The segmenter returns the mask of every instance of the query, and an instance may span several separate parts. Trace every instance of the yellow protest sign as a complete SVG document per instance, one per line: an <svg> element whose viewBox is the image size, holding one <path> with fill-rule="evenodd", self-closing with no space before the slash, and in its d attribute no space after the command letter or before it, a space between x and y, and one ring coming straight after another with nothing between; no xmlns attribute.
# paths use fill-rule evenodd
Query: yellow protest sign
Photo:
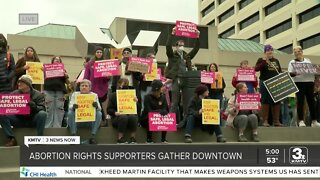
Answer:
<svg viewBox="0 0 320 180"><path fill-rule="evenodd" d="M158 73L157 67L157 63L153 63L152 65L152 69L150 74L145 74L145 81L153 81L153 80L157 79L157 71Z"/></svg>
<svg viewBox="0 0 320 180"><path fill-rule="evenodd" d="M119 49L114 48L110 48L110 59L116 59L121 60L122 58L122 54L123 48Z"/></svg>
<svg viewBox="0 0 320 180"><path fill-rule="evenodd" d="M137 108L136 103L134 100L134 99L136 96L136 91L134 90L118 90L116 91L117 101L117 109L119 113L124 114L137 114Z"/></svg>
<svg viewBox="0 0 320 180"><path fill-rule="evenodd" d="M35 84L44 84L44 76L43 67L43 63L37 62L26 62L26 64L30 67L28 68L30 69L26 70L26 74L31 76L32 78L32 83Z"/></svg>
<svg viewBox="0 0 320 180"><path fill-rule="evenodd" d="M90 122L95 121L96 112L96 108L92 105L95 100L95 95L93 94L79 94L75 96L76 100L76 104L78 105L78 107L75 112L76 114L76 118L75 116L76 122Z"/></svg>
<svg viewBox="0 0 320 180"><path fill-rule="evenodd" d="M211 83L211 89L221 89L223 88L222 73L220 72L215 72L215 81L212 85Z"/></svg>
<svg viewBox="0 0 320 180"><path fill-rule="evenodd" d="M220 123L220 102L219 100L209 99L202 99L202 111L203 109L202 116L202 124L213 125L219 125Z"/></svg>

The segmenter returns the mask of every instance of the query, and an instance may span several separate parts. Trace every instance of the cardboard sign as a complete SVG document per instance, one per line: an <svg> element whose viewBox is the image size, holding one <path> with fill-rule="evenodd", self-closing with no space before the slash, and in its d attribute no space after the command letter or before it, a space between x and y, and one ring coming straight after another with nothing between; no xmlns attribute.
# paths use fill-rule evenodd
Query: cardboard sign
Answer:
<svg viewBox="0 0 320 180"><path fill-rule="evenodd" d="M3 115L26 115L30 114L30 107L28 104L30 101L30 94L0 94L0 114Z"/></svg>
<svg viewBox="0 0 320 180"><path fill-rule="evenodd" d="M117 59L114 59L110 60L96 61L94 64L94 77L97 78L111 76L118 76L120 75L119 62Z"/></svg>
<svg viewBox="0 0 320 180"><path fill-rule="evenodd" d="M215 81L215 73L213 72L209 72L201 71L201 83L209 84L213 84Z"/></svg>
<svg viewBox="0 0 320 180"><path fill-rule="evenodd" d="M236 80L241 82L245 82L256 81L256 73L254 68L246 68L248 69L237 68L236 73Z"/></svg>
<svg viewBox="0 0 320 180"><path fill-rule="evenodd" d="M203 109L202 116L202 124L213 125L219 125L220 123L220 102L219 100L209 99L202 99L202 111Z"/></svg>
<svg viewBox="0 0 320 180"><path fill-rule="evenodd" d="M261 94L237 94L237 101L239 105L239 110L260 110L260 102Z"/></svg>
<svg viewBox="0 0 320 180"><path fill-rule="evenodd" d="M198 34L197 33L198 29L197 31L197 24L191 22L181 21L176 21L176 36L181 36L189 38L197 38Z"/></svg>
<svg viewBox="0 0 320 180"><path fill-rule="evenodd" d="M31 76L32 78L32 83L35 84L44 84L44 76L43 67L43 63L37 62L26 62L26 64L30 67L28 68L30 69L26 70L26 74Z"/></svg>
<svg viewBox="0 0 320 180"><path fill-rule="evenodd" d="M320 66L315 64L305 63L292 63L293 70L298 74L320 74Z"/></svg>
<svg viewBox="0 0 320 180"><path fill-rule="evenodd" d="M76 103L78 106L78 107L75 112L76 115L75 120L77 122L90 122L95 121L96 112L96 108L92 105L95 100L95 95L93 94L77 94L75 98L76 98ZM97 103L99 103L98 101Z"/></svg>
<svg viewBox="0 0 320 180"><path fill-rule="evenodd" d="M134 100L134 99L136 96L136 91L134 90L118 90L116 91L117 101L117 109L119 113L124 114L137 114L137 104Z"/></svg>
<svg viewBox="0 0 320 180"><path fill-rule="evenodd" d="M122 59L122 54L123 48L119 49L114 48L110 48L110 59L119 59L117 60Z"/></svg>
<svg viewBox="0 0 320 180"><path fill-rule="evenodd" d="M64 74L64 64L60 63L56 64L44 64L43 66L45 77L45 79L52 78L62 77L66 76Z"/></svg>
<svg viewBox="0 0 320 180"><path fill-rule="evenodd" d="M152 81L156 79L160 79L159 74L158 76L158 72L157 63L153 63L152 66L152 68L151 73L147 74L145 74L145 81Z"/></svg>
<svg viewBox="0 0 320 180"><path fill-rule="evenodd" d="M293 80L287 71L271 78L263 82L270 95L274 102L277 102L289 96L290 94L298 92L299 90L296 86Z"/></svg>
<svg viewBox="0 0 320 180"><path fill-rule="evenodd" d="M134 72L139 72L147 74L147 73L151 73L152 66L153 60L151 59L142 58L138 57L130 57L129 60L128 70Z"/></svg>
<svg viewBox="0 0 320 180"><path fill-rule="evenodd" d="M148 113L149 127L149 131L176 131L176 114L174 113L170 113L164 116L156 112L150 112Z"/></svg>
<svg viewBox="0 0 320 180"><path fill-rule="evenodd" d="M211 83L211 89L222 89L223 87L222 73L220 72L215 72L215 81L212 85Z"/></svg>

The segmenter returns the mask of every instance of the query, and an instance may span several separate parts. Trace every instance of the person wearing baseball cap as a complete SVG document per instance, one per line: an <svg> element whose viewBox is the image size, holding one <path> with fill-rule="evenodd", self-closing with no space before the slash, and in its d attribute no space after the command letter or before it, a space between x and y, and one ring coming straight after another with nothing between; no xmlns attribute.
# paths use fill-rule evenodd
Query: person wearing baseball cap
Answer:
<svg viewBox="0 0 320 180"><path fill-rule="evenodd" d="M5 146L17 146L17 141L15 137L11 126L16 127L36 127L38 136L42 136L44 133L45 123L47 118L47 114L45 104L45 98L43 94L37 90L32 88L32 80L31 76L27 75L22 75L18 80L18 89L12 92L12 94L30 94L30 100L27 105L30 107L30 113L27 115L11 115L7 117L0 121L0 125L2 126L4 133L9 140Z"/></svg>

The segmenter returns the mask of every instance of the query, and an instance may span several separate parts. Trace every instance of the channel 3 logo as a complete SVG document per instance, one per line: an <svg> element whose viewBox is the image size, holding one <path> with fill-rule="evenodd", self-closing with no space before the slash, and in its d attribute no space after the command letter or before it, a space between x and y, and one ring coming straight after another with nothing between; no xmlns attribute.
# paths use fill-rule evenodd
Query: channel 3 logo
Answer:
<svg viewBox="0 0 320 180"><path fill-rule="evenodd" d="M24 177L28 177L28 174L30 170L24 167L22 167L20 172L23 176L24 174Z"/></svg>
<svg viewBox="0 0 320 180"><path fill-rule="evenodd" d="M308 149L305 147L290 147L289 152L289 160L290 164L307 164L308 162Z"/></svg>

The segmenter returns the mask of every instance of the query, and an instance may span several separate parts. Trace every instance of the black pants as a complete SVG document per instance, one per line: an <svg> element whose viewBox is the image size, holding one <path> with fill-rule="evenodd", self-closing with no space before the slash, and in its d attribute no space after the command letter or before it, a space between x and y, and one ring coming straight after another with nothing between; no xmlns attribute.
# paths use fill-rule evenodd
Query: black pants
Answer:
<svg viewBox="0 0 320 180"><path fill-rule="evenodd" d="M101 111L102 113L102 121L105 121L106 119L106 115L103 108L102 103L106 101L108 96L108 93L106 94L102 97L97 98L99 99L99 102L102 109Z"/></svg>
<svg viewBox="0 0 320 180"><path fill-rule="evenodd" d="M162 131L161 134L161 141L165 141L166 139L166 137L167 131ZM147 139L152 139L152 132L147 129Z"/></svg>
<svg viewBox="0 0 320 180"><path fill-rule="evenodd" d="M297 101L297 112L299 120L303 120L304 118L304 107L305 97L306 97L309 109L310 115L312 120L316 120L315 103L314 96L314 83L312 82L296 82L296 84L299 90L300 91L296 93Z"/></svg>
<svg viewBox="0 0 320 180"><path fill-rule="evenodd" d="M112 121L112 126L115 128L117 128L119 133L124 133L129 132L131 133L136 131L137 127L137 123L138 119L136 115L122 115L114 117L110 120Z"/></svg>

